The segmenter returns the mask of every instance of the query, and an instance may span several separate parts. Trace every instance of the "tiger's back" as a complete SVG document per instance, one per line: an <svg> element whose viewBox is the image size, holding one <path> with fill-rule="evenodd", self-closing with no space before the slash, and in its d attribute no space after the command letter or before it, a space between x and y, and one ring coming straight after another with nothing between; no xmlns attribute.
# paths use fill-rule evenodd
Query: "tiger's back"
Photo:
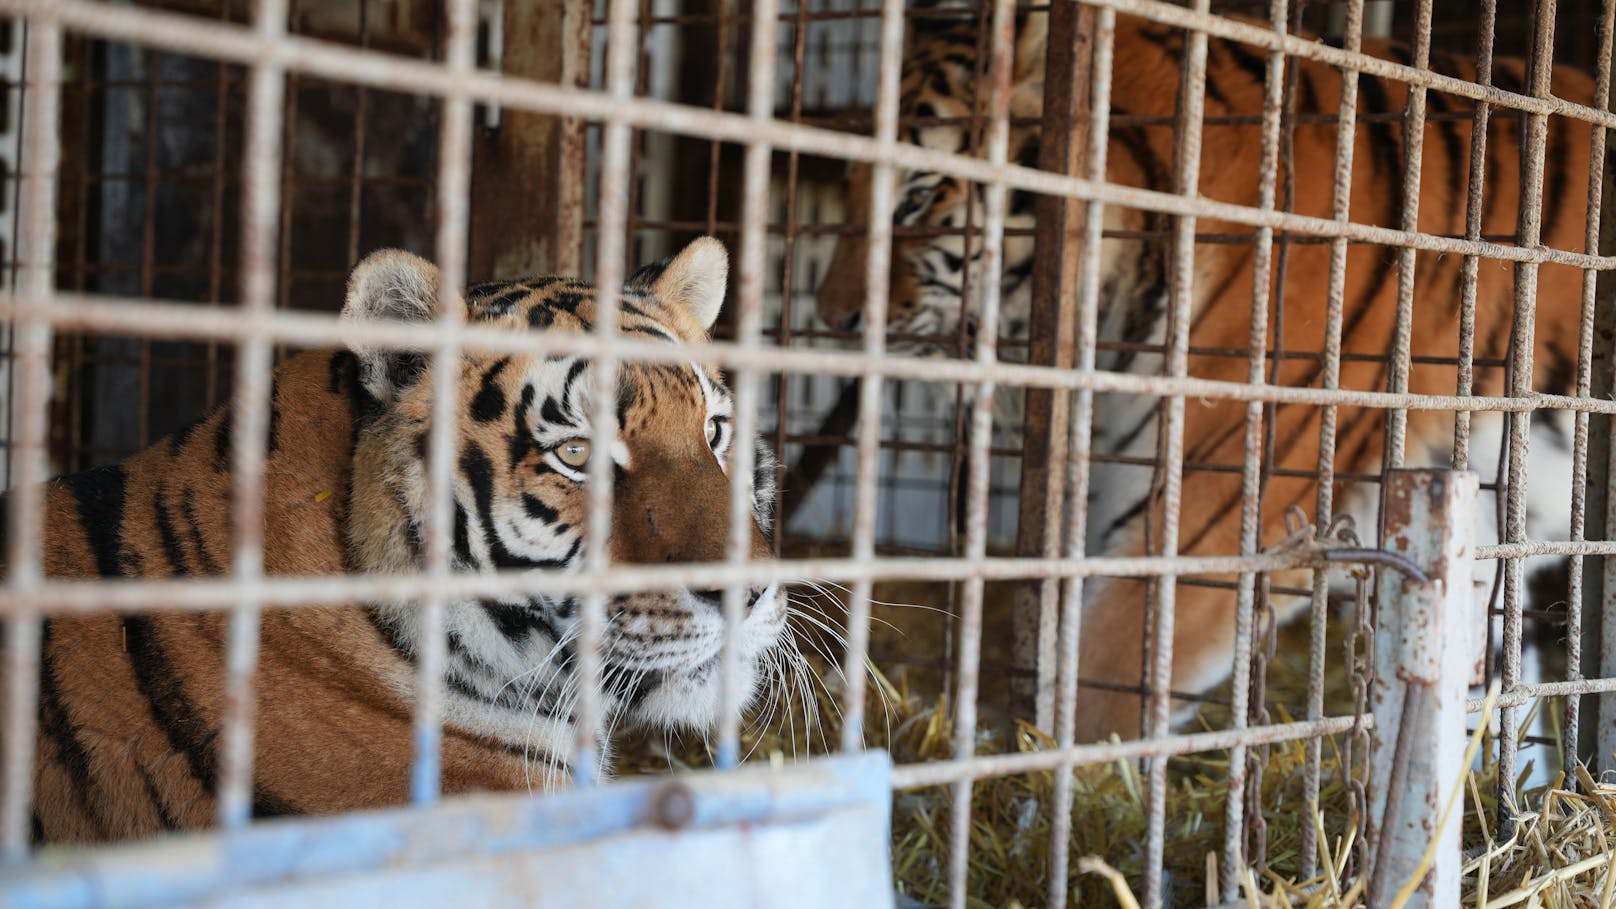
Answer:
<svg viewBox="0 0 1616 909"><path fill-rule="evenodd" d="M50 617L43 628L34 836L44 842L120 839L211 825L216 815L225 678L226 616L218 612ZM254 816L345 810L405 801L410 763L411 707L397 692L407 689L411 666L384 642L362 607L334 605L267 610L262 618L257 707ZM53 481L46 486L44 564L47 576L63 578L170 578L220 575L230 570L230 416L224 409L120 463ZM277 369L265 487L265 573L270 576L339 574L345 570L343 529L358 406L365 406L352 353L323 351L297 355ZM522 761L450 731L445 740L446 791L510 788L522 780Z"/></svg>

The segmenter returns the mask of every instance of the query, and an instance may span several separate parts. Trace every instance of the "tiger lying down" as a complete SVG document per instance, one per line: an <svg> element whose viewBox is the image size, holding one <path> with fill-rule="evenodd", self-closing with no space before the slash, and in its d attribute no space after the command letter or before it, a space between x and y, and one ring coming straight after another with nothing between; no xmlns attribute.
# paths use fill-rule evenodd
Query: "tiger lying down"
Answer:
<svg viewBox="0 0 1616 909"><path fill-rule="evenodd" d="M213 822L220 761L226 615L165 613L52 618L44 625L33 830L38 841L95 841L202 827ZM428 366L419 355L360 349L302 352L275 372L266 484L265 571L271 575L415 571L421 566L426 436L432 407ZM412 606L379 603L265 611L262 627L253 807L255 816L330 812L403 803L408 793L417 628ZM467 355L463 361L454 483L453 562L459 571L577 566L582 546L592 367L584 358ZM578 603L539 592L516 600L465 600L448 603L442 783L445 792L540 789L567 779L577 684L573 666ZM226 408L120 464L55 480L47 490L44 551L49 576L169 577L219 574L230 564L231 414ZM611 556L618 563L702 562L724 558L730 491L726 470L736 446L761 443L733 437L732 400L715 372L697 365L622 365ZM607 721L669 728L706 726L715 720L724 629L718 591L676 590L613 597L602 649ZM621 331L667 342L705 339L724 298L728 261L722 244L704 237L668 261L635 274L622 297ZM594 288L569 278L546 277L472 287L463 297L469 322L517 331L590 331L594 313ZM431 263L388 250L367 257L352 273L343 319L423 322L433 318L440 279ZM752 589L741 642L744 691L756 689L762 659L782 641L788 608L780 589ZM759 450L754 488L753 556L767 558L773 458Z"/></svg>

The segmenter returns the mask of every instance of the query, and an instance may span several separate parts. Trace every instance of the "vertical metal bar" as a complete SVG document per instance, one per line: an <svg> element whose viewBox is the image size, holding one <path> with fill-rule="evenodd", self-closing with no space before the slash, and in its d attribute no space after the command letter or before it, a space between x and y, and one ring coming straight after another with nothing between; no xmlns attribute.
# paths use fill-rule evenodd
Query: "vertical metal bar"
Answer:
<svg viewBox="0 0 1616 909"><path fill-rule="evenodd" d="M798 201L800 152L794 149L788 153L784 208L784 232L781 257L780 310L776 343L783 350L792 345L795 264L798 236ZM776 558L781 555L785 533L787 496L783 494L785 484L790 380L790 374L780 373L775 381L775 419L773 449L776 455L775 488L783 491L776 498L773 522L775 529L772 544ZM789 112L791 123L802 123L804 89L808 4L798 3L793 28L793 66Z"/></svg>
<svg viewBox="0 0 1616 909"><path fill-rule="evenodd" d="M863 351L869 362L879 362L885 352L892 230L895 172L891 164L872 165L869 233L865 279L866 296L863 323ZM885 383L882 376L872 371L860 377L852 555L856 559L873 559L879 485L879 448ZM845 684L841 748L848 752L862 749L865 696L865 664L869 640L871 581L861 579L852 585L848 606L848 643L843 670ZM879 63L874 138L887 147L896 143L903 40L903 0L882 0Z"/></svg>
<svg viewBox="0 0 1616 909"><path fill-rule="evenodd" d="M1116 23L1114 9L1101 8L1090 21L1086 8L1071 25L1074 35L1092 35L1092 58L1087 65L1090 93L1082 170L1086 179L1103 180L1107 161L1113 61ZM1068 503L1063 530L1063 555L1078 559L1086 554L1094 395L1090 389L1074 394L1066 453ZM1085 203L1078 264L1078 298L1074 344L1074 367L1079 371L1095 370L1100 300L1100 254L1103 237L1104 203L1092 201ZM1055 719L1057 747L1066 749L1075 743L1083 581L1080 577L1063 578L1058 629ZM1048 905L1067 905L1073 793L1072 765L1065 763L1056 769L1053 796ZM1050 41L1059 40L1052 20Z"/></svg>
<svg viewBox="0 0 1616 909"><path fill-rule="evenodd" d="M465 317L459 291L465 280L469 213L472 101L461 93L445 95L441 112L436 192L435 256L439 270L437 326L439 342L430 352L433 400L427 459L428 519L423 527L425 574L439 580L447 578L451 567L450 550L453 533L453 471L458 444L459 386L461 375L460 337ZM415 753L411 776L411 800L419 805L434 802L440 793L442 695L447 643L444 622L446 606L442 595L424 597L418 624L416 697L413 732ZM475 67L476 0L450 0L446 9L444 67L449 73L468 75Z"/></svg>
<svg viewBox="0 0 1616 909"><path fill-rule="evenodd" d="M1532 394L1538 264L1524 261L1515 265L1514 311L1509 358L1508 395L1524 398ZM1545 145L1547 136L1547 115L1528 114L1523 138L1524 156L1516 245L1530 249L1540 245ZM1526 540L1527 455L1531 422L1529 413L1508 414L1508 480L1506 515L1503 542L1512 543ZM1504 592L1504 641L1502 691L1507 695L1520 682L1522 599L1525 594L1524 561L1515 557L1506 561ZM1504 836L1511 822L1518 743L1517 707L1507 706L1500 710L1498 830ZM1542 0L1536 8L1536 31L1532 50L1530 95L1548 98L1552 71L1556 0Z"/></svg>
<svg viewBox="0 0 1616 909"><path fill-rule="evenodd" d="M588 125L577 118L563 118L559 138L557 217L553 246L555 257L552 267L560 274L577 275L583 272L584 221L587 165L586 160ZM561 85L589 88L591 73L593 3L588 0L563 0Z"/></svg>
<svg viewBox="0 0 1616 909"><path fill-rule="evenodd" d="M271 387L271 346L266 338L255 336L243 341L237 353L232 424L233 579L240 587L236 606L230 613L227 640L226 696L222 727L223 755L217 807L220 824L227 828L245 824L251 817L257 662L261 611L258 589L263 576L264 475ZM243 319L262 320L273 310L276 281L275 252L279 214L285 67L266 58L251 68L246 119L241 227L241 306ZM286 0L260 0L255 9L254 31L266 42L285 35L288 10Z"/></svg>
<svg viewBox="0 0 1616 909"><path fill-rule="evenodd" d="M1411 906L1442 907L1459 905L1461 872L1460 825L1455 817L1443 821L1450 794L1466 775L1466 698L1470 672L1469 631L1473 601L1471 590L1478 477L1470 472L1445 470L1389 470L1384 474L1386 547L1403 554L1430 576L1425 582L1391 569L1381 569L1373 702L1374 708L1368 837L1374 863L1367 905L1387 905L1396 888L1425 873ZM1434 859L1428 871L1420 867L1431 842L1436 841Z"/></svg>
<svg viewBox="0 0 1616 909"><path fill-rule="evenodd" d="M367 119L369 108L369 90L365 85L354 86L355 96L355 109L352 128L353 159L348 176L349 187L348 210L347 262L351 265L359 262L364 178L364 167L367 150ZM370 42L368 13L369 3L362 0L358 5L359 48L369 48Z"/></svg>
<svg viewBox="0 0 1616 909"><path fill-rule="evenodd" d="M1599 271L1591 269L1584 271L1580 320L1575 396L1587 399L1592 393L1594 353L1594 326ZM1567 679L1574 682L1583 678L1582 649L1584 580L1584 557L1572 556L1569 561L1566 635ZM1589 436L1589 414L1580 410L1574 414L1573 465L1570 540L1582 542L1586 535L1586 520ZM1589 176L1584 250L1591 255L1599 253L1607 136L1604 126L1591 127ZM1597 25L1596 87L1590 104L1600 110L1608 109L1609 100L1613 31L1616 27L1616 0L1605 0ZM1574 780L1579 756L1579 732L1581 697L1573 695L1566 697L1564 767L1568 780Z"/></svg>
<svg viewBox="0 0 1616 909"><path fill-rule="evenodd" d="M56 177L60 159L59 132L62 32L54 23L27 23L26 32L22 138L18 185L20 227L16 289L22 297L48 300L54 287ZM46 435L48 415L51 326L41 321L14 326L15 400L10 444L15 484L10 493L7 556L9 592L26 598L42 582L44 479L46 475ZM0 848L7 863L27 858L32 814L33 774L42 623L36 608L12 611L5 626L7 687L5 691L3 809L0 813Z"/></svg>
<svg viewBox="0 0 1616 909"><path fill-rule="evenodd" d="M631 126L614 115L608 104L603 129L597 227L596 296L595 330L606 343L617 336L624 271L625 229L627 218ZM604 353L591 364L591 452L588 468L588 500L585 571L604 574L610 564L609 541L613 493L613 462L610 452L617 435L616 410L619 358L613 353ZM574 782L582 787L598 781L601 720L601 638L606 622L606 598L599 593L583 597L579 627L576 738L573 766ZM633 0L611 0L608 7L606 85L610 98L626 100L633 96L635 68L635 29Z"/></svg>
<svg viewBox="0 0 1616 909"><path fill-rule="evenodd" d="M1265 76L1259 164L1259 209L1274 210L1279 171L1280 128L1283 114L1285 57L1279 51L1268 55ZM1221 894L1238 893L1240 878L1247 866L1243 847L1247 750L1242 744L1230 751L1223 852L1219 880ZM1261 456L1263 445L1263 404L1254 401L1246 407L1244 457L1242 466L1241 555L1256 555L1261 545ZM1257 576L1249 572L1240 575L1235 626L1234 670L1231 682L1231 724L1234 729L1248 728ZM1247 382L1261 385L1267 366L1266 355L1274 238L1272 228L1258 228L1253 253L1253 292L1250 316ZM1288 0L1271 0L1269 21L1276 32L1284 33L1288 14Z"/></svg>
<svg viewBox="0 0 1616 909"><path fill-rule="evenodd" d="M963 593L954 751L957 759L970 758L975 752L984 584L980 575L966 579ZM975 356L977 362L986 365L997 361L1004 220L1008 193L1004 184L995 182L986 186L983 247L980 256L981 277L979 322ZM994 384L987 380L977 384L971 404L971 417L965 558L978 561L986 557L987 511ZM1010 86L1014 31L1014 0L995 0L993 7L991 85L987 150L989 163L1003 166L1008 160ZM949 893L951 909L965 909L969 852L972 783L967 779L953 784L950 842Z"/></svg>
<svg viewBox="0 0 1616 909"><path fill-rule="evenodd" d="M1421 84L1411 84L1408 89L1403 135L1404 165L1402 177L1403 204L1399 222L1400 229L1410 233L1418 231L1423 143L1425 134L1427 89ZM1395 393L1407 392L1409 381L1417 255L1413 247L1403 247L1398 250L1397 300L1389 390ZM1416 10L1415 33L1412 65L1423 72L1429 68L1433 0L1419 0ZM1387 451L1384 461L1386 467L1400 467L1405 459L1406 409L1394 408L1389 413L1386 437Z"/></svg>
<svg viewBox="0 0 1616 909"><path fill-rule="evenodd" d="M1356 127L1358 71L1343 70L1339 105L1331 217L1344 224L1349 218ZM1322 386L1327 389L1339 389L1348 242L1343 237L1331 239ZM1327 572L1316 570L1313 575L1310 615L1309 679L1306 718L1313 721L1323 716L1323 690L1328 602ZM1320 408L1319 451L1315 524L1322 532L1333 513L1334 462L1337 433L1337 406L1325 405ZM1310 816L1317 811L1322 741L1315 739L1307 742L1304 799ZM1343 47L1352 54L1361 51L1363 0L1348 0ZM1312 877L1318 848L1313 825L1304 825L1301 847L1301 877Z"/></svg>
<svg viewBox="0 0 1616 909"><path fill-rule="evenodd" d="M1474 378L1474 338L1479 256L1465 255L1460 270L1460 304L1459 343L1456 394L1471 395ZM1467 189L1466 239L1473 242L1480 239L1483 223L1483 197L1486 167L1486 148L1490 106L1484 101L1476 101L1473 115ZM1483 0L1478 21L1477 82L1485 87L1492 83L1492 64L1496 17L1496 0ZM1468 469L1471 412L1460 411L1455 414L1455 428L1452 461L1454 469Z"/></svg>
<svg viewBox="0 0 1616 909"><path fill-rule="evenodd" d="M1028 331L1028 363L1071 369L1078 316L1079 203L1062 197L1041 195L1036 201L1036 225ZM1050 389L1026 389L1023 425L1017 555L1055 559L1063 547L1062 517L1066 508L1066 471L1071 395ZM1093 10L1067 2L1050 5L1039 144L1039 169L1062 174L1082 173L1086 146L1074 128L1089 115L1089 96L1083 83L1091 63ZM1054 723L1059 579L1049 577L1016 585L1013 618L1012 716L1033 717L1039 729L1051 729Z"/></svg>
<svg viewBox="0 0 1616 909"><path fill-rule="evenodd" d="M1180 112L1175 123L1175 193L1192 199L1198 194L1201 159L1202 119L1206 87L1207 37L1203 31L1187 31L1180 89ZM1179 378L1187 374L1189 338L1194 289L1195 217L1181 216L1175 219L1169 281L1170 310L1165 374ZM1177 576L1165 575L1155 580L1155 612L1145 727L1148 737L1162 737L1170 732L1171 689ZM1160 480L1163 512L1158 546L1160 556L1178 556L1184 456L1185 400L1181 394L1166 397ZM1158 757L1149 762L1147 809L1148 813L1144 905L1148 909L1159 909L1163 900L1163 874L1168 758ZM1209 0L1196 0L1196 12L1208 13Z"/></svg>
<svg viewBox="0 0 1616 909"><path fill-rule="evenodd" d="M760 343L766 258L771 146L763 141L748 142L743 163L740 262L737 296L736 338L739 348L756 351ZM731 498L727 560L734 565L749 561L752 540L755 449L761 393L759 371L751 366L734 369L735 411L729 474ZM742 694L739 684L739 660L747 587L739 582L725 587L723 601L726 633L721 662L718 767L727 768L737 765ZM778 28L777 0L757 0L753 8L748 89L748 117L757 124L772 120Z"/></svg>

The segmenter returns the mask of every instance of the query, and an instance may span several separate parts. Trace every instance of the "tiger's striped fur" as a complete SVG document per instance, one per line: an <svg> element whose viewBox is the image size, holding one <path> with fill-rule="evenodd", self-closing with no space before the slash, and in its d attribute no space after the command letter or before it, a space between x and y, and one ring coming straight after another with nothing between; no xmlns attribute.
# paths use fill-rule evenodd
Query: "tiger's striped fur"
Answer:
<svg viewBox="0 0 1616 909"><path fill-rule="evenodd" d="M895 222L889 325L893 335L943 335L941 343L895 339L893 351L950 354L963 317L972 336L984 275L977 242L968 260L961 229L985 211L981 187L943 174L899 171ZM1175 163L1172 122L1180 89L1184 32L1127 16L1117 17L1106 179L1116 184L1171 192ZM1145 374L1160 373L1168 327L1169 216L1108 205L1100 258L1099 368ZM1160 398L1100 394L1097 398L1087 552L1119 556L1146 555L1163 509L1148 466L1158 457ZM1209 41L1199 195L1252 207L1259 202L1260 127L1267 54L1214 36ZM903 69L902 104L910 142L950 152L983 155L984 142L965 124L974 111L986 123L981 34L973 22L915 35ZM1186 479L1179 551L1190 556L1239 553L1245 405L1236 401L1189 401L1185 419ZM1195 247L1188 370L1192 377L1245 382L1254 276L1251 242L1202 242ZM1394 250L1354 243L1346 250L1340 388L1387 391L1396 320L1397 256ZM1393 119L1408 104L1408 86L1366 74L1359 77L1358 113L1351 168L1350 221L1396 228L1404 205L1403 166L1407 127ZM1283 272L1269 277L1284 318L1269 309L1268 348L1292 353L1269 363L1273 383L1321 387L1331 252L1328 243L1290 242ZM1464 236L1473 107L1466 99L1430 92L1419 183L1419 231ZM1450 394L1456 391L1462 256L1420 253L1416 261L1410 392ZM1295 60L1294 212L1330 218L1342 73L1330 65ZM1121 686L1139 684L1147 592L1143 580L1097 579L1085 588L1080 676ZM1268 427L1274 450L1260 517L1262 546L1284 539L1286 508L1314 510L1322 407L1277 406ZM1202 691L1229 675L1234 644L1234 593L1182 583L1178 586L1172 688ZM1571 251L1583 250L1591 129L1582 122L1554 116L1548 124L1542 212L1542 245ZM1573 268L1544 264L1538 275L1533 389L1540 392L1573 393L1582 274ZM1571 415L1543 410L1532 417L1529 537L1565 540L1569 518ZM1385 442L1385 412L1341 407L1337 426L1335 511L1357 514L1359 527L1373 527L1376 488L1355 480L1380 470ZM1506 263L1481 261L1476 292L1474 394L1505 393L1515 270ZM1520 205L1524 116L1494 110L1486 139L1482 231L1486 237L1514 237ZM1011 158L1037 164L1044 88L1045 16L1036 14L1019 24L1013 70ZM1033 196L1012 190L1005 243L1001 286L1004 333L1025 337L1031 297ZM866 240L844 233L818 295L819 313L829 325L852 328L863 308ZM1140 698L1104 689L1083 691L1078 712L1081 739L1138 733ZM1451 413L1410 412L1405 463L1448 466L1455 433ZM1476 414L1471 463L1488 483L1496 477L1502 418ZM1551 84L1556 97L1589 104L1595 86L1585 74L1556 67ZM856 165L850 179L849 220L867 222L869 168ZM1519 93L1530 83L1523 60L1498 59L1492 84ZM1475 82L1475 66L1446 53L1432 52L1434 71ZM1364 52L1409 64L1407 47L1366 39ZM1249 227L1201 217L1200 234L1251 234ZM1479 543L1495 539L1490 495L1485 497ZM1485 602L1494 571L1488 562L1477 577L1478 597ZM1273 584L1307 587L1305 574L1274 575ZM1306 601L1276 596L1282 616ZM904 234L903 227L934 229L932 235Z"/></svg>
<svg viewBox="0 0 1616 909"><path fill-rule="evenodd" d="M41 842L107 840L210 825L216 814L227 618L217 613L50 617L43 632L34 830ZM272 576L419 571L432 380L422 356L360 348L293 355L275 372L266 487L265 573ZM400 803L408 796L417 629L409 604L334 604L264 611L258 671L254 814L325 813ZM465 355L462 365L454 479L453 566L462 573L525 567L577 569L586 506L583 470L559 460L559 445L588 436L590 364L582 358ZM576 602L536 590L521 599L448 603L442 786L447 793L538 788L564 782L574 741ZM226 408L119 464L52 481L45 499L45 568L52 578L171 578L219 575L230 567L231 412ZM699 365L626 364L620 370L619 433L611 452L618 482L610 554L619 563L703 562L723 559L728 533L731 400L716 373ZM607 721L688 727L714 720L723 622L714 590L674 590L614 596L602 645ZM728 257L717 241L703 238L670 261L637 274L622 297L621 331L664 341L705 339L724 297ZM473 286L464 296L470 322L518 331L588 331L594 317L594 290L572 279L547 277ZM362 262L352 275L344 319L427 321L435 310L439 279L434 266L406 253L380 252ZM743 628L742 683L752 691L762 658L783 634L785 598L772 586L754 590ZM753 555L764 558L772 497L771 458L758 452Z"/></svg>

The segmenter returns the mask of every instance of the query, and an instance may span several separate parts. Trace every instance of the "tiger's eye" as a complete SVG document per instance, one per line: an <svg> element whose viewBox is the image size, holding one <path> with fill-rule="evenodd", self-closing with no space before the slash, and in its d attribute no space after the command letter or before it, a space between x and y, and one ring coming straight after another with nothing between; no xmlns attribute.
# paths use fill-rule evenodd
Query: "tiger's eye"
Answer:
<svg viewBox="0 0 1616 909"><path fill-rule="evenodd" d="M718 418L710 418L707 422L706 431L707 440L710 447L716 448L720 440L722 429Z"/></svg>
<svg viewBox="0 0 1616 909"><path fill-rule="evenodd" d="M591 450L591 444L588 439L578 438L565 441L556 447L555 451L556 457L564 464L575 469L583 469L587 464Z"/></svg>

